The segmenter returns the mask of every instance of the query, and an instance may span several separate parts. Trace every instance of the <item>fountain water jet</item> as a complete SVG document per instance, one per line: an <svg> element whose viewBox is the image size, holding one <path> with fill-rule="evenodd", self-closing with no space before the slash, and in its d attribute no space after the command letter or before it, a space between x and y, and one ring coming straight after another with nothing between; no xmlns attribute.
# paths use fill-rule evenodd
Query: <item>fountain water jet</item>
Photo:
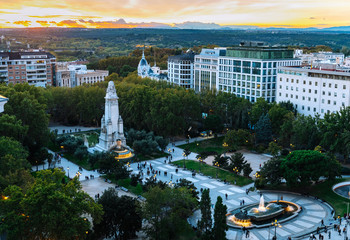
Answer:
<svg viewBox="0 0 350 240"><path fill-rule="evenodd" d="M260 200L259 206L257 210L259 211L257 212L266 212L267 209L265 207L264 199L263 195L261 195Z"/></svg>

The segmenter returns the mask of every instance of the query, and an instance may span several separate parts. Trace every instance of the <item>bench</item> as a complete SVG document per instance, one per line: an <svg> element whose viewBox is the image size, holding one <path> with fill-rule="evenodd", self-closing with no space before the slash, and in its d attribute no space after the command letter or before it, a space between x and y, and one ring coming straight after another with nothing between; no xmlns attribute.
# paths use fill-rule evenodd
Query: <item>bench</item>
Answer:
<svg viewBox="0 0 350 240"><path fill-rule="evenodd" d="M123 187L119 188L123 191L128 192L129 190L127 188Z"/></svg>

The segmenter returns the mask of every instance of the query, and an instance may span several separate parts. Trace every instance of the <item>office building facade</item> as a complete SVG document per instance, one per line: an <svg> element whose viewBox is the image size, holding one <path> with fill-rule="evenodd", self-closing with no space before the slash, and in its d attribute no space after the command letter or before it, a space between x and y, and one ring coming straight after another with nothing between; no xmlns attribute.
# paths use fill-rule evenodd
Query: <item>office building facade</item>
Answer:
<svg viewBox="0 0 350 240"><path fill-rule="evenodd" d="M306 115L315 116L319 114L321 118L327 113L332 113L338 111L344 107L350 106L350 73L336 70L329 70L322 68L300 67L281 67L277 75L277 95L276 102L289 101L293 103L299 113Z"/></svg>

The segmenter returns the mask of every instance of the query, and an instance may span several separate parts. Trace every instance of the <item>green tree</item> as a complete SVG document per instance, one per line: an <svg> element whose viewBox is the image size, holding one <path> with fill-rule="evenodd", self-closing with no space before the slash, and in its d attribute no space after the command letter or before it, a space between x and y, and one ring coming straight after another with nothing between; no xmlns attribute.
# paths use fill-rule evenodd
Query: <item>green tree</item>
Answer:
<svg viewBox="0 0 350 240"><path fill-rule="evenodd" d="M269 144L267 151L269 153L273 156L278 156L280 152L282 149L282 147L278 145L275 141L271 141Z"/></svg>
<svg viewBox="0 0 350 240"><path fill-rule="evenodd" d="M237 152L230 156L231 165L229 170L232 171L233 168L237 168L239 174L243 169L244 165L248 164L247 163L247 159L246 161L245 158L243 154L239 152Z"/></svg>
<svg viewBox="0 0 350 240"><path fill-rule="evenodd" d="M212 227L211 205L210 192L210 190L208 189L204 189L201 196L200 206L199 207L201 211L201 218L198 223L198 228L202 235L204 239L210 239Z"/></svg>
<svg viewBox="0 0 350 240"><path fill-rule="evenodd" d="M226 134L224 140L225 143L227 143L230 149L234 150L238 149L238 146L249 146L251 143L252 139L251 135L249 131L244 129L240 129L236 130L229 130Z"/></svg>
<svg viewBox="0 0 350 240"><path fill-rule="evenodd" d="M271 184L272 185L279 185L281 182L283 178L283 173L281 167L282 159L278 157L274 157L272 158L266 162L265 162L260 171L260 179L257 180L259 180L261 185Z"/></svg>
<svg viewBox="0 0 350 240"><path fill-rule="evenodd" d="M105 237L113 237L116 239L130 239L136 237L136 232L140 230L142 226L141 210L137 200L134 198L127 196L121 196L120 198L114 188L109 188L103 192L102 196L98 199L98 203L102 205L104 213L102 217L102 222L94 224L94 231L97 235Z"/></svg>
<svg viewBox="0 0 350 240"><path fill-rule="evenodd" d="M300 185L304 186L308 185L312 181L318 181L321 176L325 177L328 179L333 179L337 176L340 176L340 165L334 156L326 155L321 153L317 151L309 150L298 150L291 153L281 161L281 170L286 181L289 186L295 186Z"/></svg>
<svg viewBox="0 0 350 240"><path fill-rule="evenodd" d="M33 159L34 153L42 147L46 145L49 139L48 122L49 119L46 113L46 105L41 104L28 92L15 92L9 96L9 100L5 107L5 113L12 115L15 115L17 119L21 120L23 125L28 125L28 131L24 139L23 145L28 147L30 154L30 160L33 164L36 161L41 161L44 159Z"/></svg>
<svg viewBox="0 0 350 240"><path fill-rule="evenodd" d="M188 189L184 188L171 188L167 187L162 189L157 186L145 193L146 202L143 208L144 218L148 223L145 227L145 231L150 239L179 239L184 233L188 232L191 228L187 222L187 218L192 214L192 211L197 204L196 200Z"/></svg>
<svg viewBox="0 0 350 240"><path fill-rule="evenodd" d="M28 126L23 126L22 121L16 119L16 116L6 114L2 114L1 116L0 114L0 136L4 136L11 137L20 142L23 143L24 139L27 134L28 128Z"/></svg>
<svg viewBox="0 0 350 240"><path fill-rule="evenodd" d="M226 240L226 232L228 229L226 222L227 206L223 204L222 198L219 196L218 195L214 210L214 225L212 230L213 236L214 239L219 240Z"/></svg>
<svg viewBox="0 0 350 240"><path fill-rule="evenodd" d="M102 214L102 207L94 202L94 200L86 193L81 190L81 186L79 181L76 177L68 183L64 183L64 172L60 170L56 169L54 170L45 170L38 172L34 183L24 194L22 189L16 186L10 186L3 192L9 198L5 200L0 200L0 214L2 215L3 221L0 227L0 232L7 232L9 239L84 239L91 226L88 216L91 216L97 223Z"/></svg>
<svg viewBox="0 0 350 240"><path fill-rule="evenodd" d="M256 138L256 142L259 143L264 143L269 142L272 138L272 131L271 122L268 114L264 114L266 115L261 115L261 116L255 126Z"/></svg>
<svg viewBox="0 0 350 240"><path fill-rule="evenodd" d="M250 114L249 113L251 124L254 126L258 122L261 117L262 116L266 115L269 111L270 107L269 103L263 98L258 98L256 102L256 103L253 104Z"/></svg>
<svg viewBox="0 0 350 240"><path fill-rule="evenodd" d="M318 123L320 120L318 116L314 118L310 116L298 115L294 122L293 123L293 134L291 140L291 145L295 145L296 149L314 149L320 143L322 136Z"/></svg>
<svg viewBox="0 0 350 240"><path fill-rule="evenodd" d="M221 120L221 118L217 115L209 115L204 121L204 128L208 130L212 130L214 132L218 132L222 131L223 127Z"/></svg>

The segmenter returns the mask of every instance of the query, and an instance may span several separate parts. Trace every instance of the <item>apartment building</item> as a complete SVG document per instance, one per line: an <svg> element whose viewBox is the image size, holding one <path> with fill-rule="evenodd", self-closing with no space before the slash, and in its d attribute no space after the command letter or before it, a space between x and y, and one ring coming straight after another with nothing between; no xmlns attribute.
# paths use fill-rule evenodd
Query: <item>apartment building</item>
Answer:
<svg viewBox="0 0 350 240"><path fill-rule="evenodd" d="M217 77L218 69L218 57L226 55L226 48L215 48L213 49L203 49L199 55L195 55L194 62L194 90L197 92L207 89L211 90L216 88Z"/></svg>
<svg viewBox="0 0 350 240"><path fill-rule="evenodd" d="M288 50L287 48L238 46L240 47L227 48L226 56L218 56L218 69L216 85L217 90L234 94L239 97L245 98L254 103L259 98L263 98L268 102L272 102L276 100L277 69L282 66L299 66L301 63L300 59L293 58L293 50Z"/></svg>
<svg viewBox="0 0 350 240"><path fill-rule="evenodd" d="M175 56L169 56L168 59L168 81L173 84L175 84L181 86L185 88L193 88L194 82L194 61L195 53L191 51L188 51L184 54L183 54Z"/></svg>
<svg viewBox="0 0 350 240"><path fill-rule="evenodd" d="M57 86L64 87L74 87L79 86L85 84L93 84L99 82L104 81L107 76L109 75L109 71L99 70L88 70L86 65L76 64L73 62L58 62L57 65L56 76L57 82Z"/></svg>
<svg viewBox="0 0 350 240"><path fill-rule="evenodd" d="M36 51L31 52L4 52L0 53L0 81L3 81L7 83L13 83L13 84L26 82L32 85L40 86L53 85L55 84L55 68L56 58L51 54L46 52Z"/></svg>
<svg viewBox="0 0 350 240"><path fill-rule="evenodd" d="M277 89L278 93L276 99L277 102L288 101L292 102L299 113L306 115L314 116L318 113L322 118L325 113L332 113L338 111L342 108L350 105L350 73L332 69L328 69L320 67L316 68L309 67L281 67L278 72L277 77Z"/></svg>

